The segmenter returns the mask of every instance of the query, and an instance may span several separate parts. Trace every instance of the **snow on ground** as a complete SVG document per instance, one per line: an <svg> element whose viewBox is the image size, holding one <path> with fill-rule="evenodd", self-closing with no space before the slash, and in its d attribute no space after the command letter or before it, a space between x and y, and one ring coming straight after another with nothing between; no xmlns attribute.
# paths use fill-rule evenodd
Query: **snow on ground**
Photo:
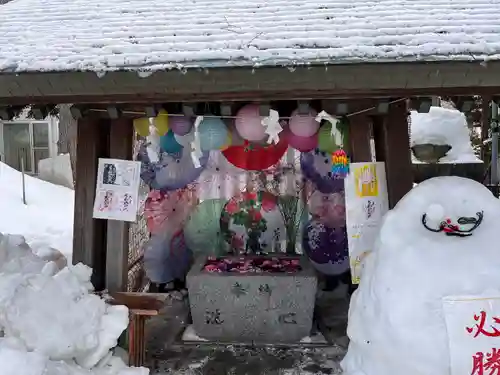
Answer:
<svg viewBox="0 0 500 375"><path fill-rule="evenodd" d="M264 1L242 0L71 0L16 0L1 6L0 17L0 71L60 71L75 70L108 71L122 68L134 70L160 70L185 66L267 65L317 63L373 62L457 59L469 61L500 58L500 24L497 16L500 12L500 2L493 0L321 0L282 0Z"/></svg>
<svg viewBox="0 0 500 375"><path fill-rule="evenodd" d="M48 247L55 248L64 254L70 264L71 263L73 234L74 191L70 189L49 183L26 175L26 198L27 206L22 203L22 177L21 173L0 162L0 233L18 234L23 235L28 243L33 246L35 250L40 252L41 256L51 251Z"/></svg>
<svg viewBox="0 0 500 375"><path fill-rule="evenodd" d="M439 145L443 145L447 144L452 147L446 156L440 159L439 163L483 163L474 153L471 143L466 119L463 113L455 109L451 109L433 106L428 113L419 113L415 111L411 111L411 145L429 143ZM413 163L421 163L416 159L412 153Z"/></svg>
<svg viewBox="0 0 500 375"><path fill-rule="evenodd" d="M118 338L128 325L128 309L123 306L111 306L106 304L103 299L92 293L92 286L90 282L91 269L81 264L60 269L54 262L47 262L36 256L21 236L0 235L0 331L4 333L0 340L0 375L147 375L149 370L142 368L128 368L121 359L112 355L111 349L116 346Z"/></svg>
<svg viewBox="0 0 500 375"><path fill-rule="evenodd" d="M482 185L471 180L458 177L437 177L423 182L409 192L384 219L374 252L367 257L359 288L351 299L347 332L350 338L349 350L342 364L344 375L390 375L394 374L415 375L450 375L450 359L448 338L442 303L443 297L461 295L479 295L500 285L500 254L498 250L498 224L500 220L500 202ZM476 218L482 210L485 218L469 237L455 237L429 231L422 223L423 214L427 215L427 225L436 230L442 221L449 217L452 224L457 224L460 217ZM459 225L461 230L471 229L472 224Z"/></svg>

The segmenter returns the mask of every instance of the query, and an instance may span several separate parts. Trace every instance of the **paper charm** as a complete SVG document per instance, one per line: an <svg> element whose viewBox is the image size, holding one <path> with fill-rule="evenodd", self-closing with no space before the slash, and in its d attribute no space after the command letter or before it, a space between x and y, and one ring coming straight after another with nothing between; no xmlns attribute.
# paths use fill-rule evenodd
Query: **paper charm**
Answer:
<svg viewBox="0 0 500 375"><path fill-rule="evenodd" d="M332 175L336 178L344 179L348 175L349 171L349 159L347 155L343 149L335 151L332 155Z"/></svg>
<svg viewBox="0 0 500 375"><path fill-rule="evenodd" d="M331 136L334 137L335 144L336 144L342 148L343 146L343 139L342 134L338 129L338 125L341 121L339 119L329 114L325 111L323 110L317 115L315 119L317 122L321 122L323 120L328 121L331 125Z"/></svg>
<svg viewBox="0 0 500 375"><path fill-rule="evenodd" d="M149 134L146 138L148 145L146 149L150 162L155 163L159 162L160 148L160 137L157 130L156 126L150 124L149 129Z"/></svg>
<svg viewBox="0 0 500 375"><path fill-rule="evenodd" d="M279 140L279 134L283 129L279 122L279 115L278 111L271 109L268 117L263 118L261 122L265 129L265 133L269 135L267 142L269 144L278 144Z"/></svg>
<svg viewBox="0 0 500 375"><path fill-rule="evenodd" d="M194 139L192 143L191 141L191 155L193 162L193 163L196 168L200 168L201 164L199 159L202 157L202 153L199 134L199 126L203 120L203 116L197 116L197 117L194 123Z"/></svg>

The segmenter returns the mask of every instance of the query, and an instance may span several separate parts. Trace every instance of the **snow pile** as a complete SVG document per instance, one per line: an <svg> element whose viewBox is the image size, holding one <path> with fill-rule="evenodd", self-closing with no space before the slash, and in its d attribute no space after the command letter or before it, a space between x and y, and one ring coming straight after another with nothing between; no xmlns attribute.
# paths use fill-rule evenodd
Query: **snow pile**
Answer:
<svg viewBox="0 0 500 375"><path fill-rule="evenodd" d="M481 163L482 161L476 157L472 148L466 119L464 114L458 110L439 107L430 107L429 113L419 113L415 111L411 111L411 146L422 144L449 145L452 147L446 156L440 159L439 163ZM412 154L414 164L419 162Z"/></svg>
<svg viewBox="0 0 500 375"><path fill-rule="evenodd" d="M0 375L147 375L149 370L141 368L128 368L121 359L112 356L110 349L116 346L118 338L128 325L128 309L123 306L109 306L99 297L91 293L92 287L90 281L91 269L81 264L64 268L59 271L59 267L53 262L46 262L34 254L21 236L0 235L0 328L5 335L0 340Z"/></svg>
<svg viewBox="0 0 500 375"><path fill-rule="evenodd" d="M71 264L73 233L74 190L52 184L29 176L25 176L26 196L27 205L23 205L22 194L22 176L20 172L0 162L0 213L0 233L22 234L31 247L45 254L52 251L49 247L60 250Z"/></svg>
<svg viewBox="0 0 500 375"><path fill-rule="evenodd" d="M442 297L454 295L479 295L493 287L500 287L500 253L498 249L498 224L500 220L500 203L485 187L471 180L458 177L439 177L424 181L409 192L385 218L373 253L367 258L359 289L354 294L350 305L348 332L351 341L347 355L341 364L346 375L386 375L393 374L416 375L450 375L450 361L447 333L442 307ZM422 217L425 212L428 217L427 226L437 228L442 220L448 218L455 224L459 217L477 217L477 213L484 211L484 221L467 237L456 237L430 231L423 226ZM461 229L470 229L472 225L461 225Z"/></svg>

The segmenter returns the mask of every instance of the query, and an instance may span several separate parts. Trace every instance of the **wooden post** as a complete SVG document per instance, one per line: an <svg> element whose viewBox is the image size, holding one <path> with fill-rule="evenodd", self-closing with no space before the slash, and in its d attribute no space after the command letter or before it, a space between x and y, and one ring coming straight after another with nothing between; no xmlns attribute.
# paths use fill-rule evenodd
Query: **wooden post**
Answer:
<svg viewBox="0 0 500 375"><path fill-rule="evenodd" d="M397 203L413 186L413 176L411 159L410 155L409 132L407 117L408 113L405 101L401 101L390 106L388 115L383 117L379 116L374 117L373 128L377 161L384 161L386 169L389 200L389 205L392 209Z"/></svg>
<svg viewBox="0 0 500 375"><path fill-rule="evenodd" d="M349 154L351 162L368 162L372 161L371 152L371 121L369 117L364 114L358 114L360 115L355 115L349 118L349 125L348 129L349 133Z"/></svg>
<svg viewBox="0 0 500 375"><path fill-rule="evenodd" d="M81 262L93 268L92 283L97 291L103 290L105 286L106 244L106 221L93 219L93 207L95 196L98 161L99 157L107 157L108 149L109 125L107 121L94 116L90 116L79 119L77 127L77 150L75 196L74 221L73 259L73 265Z"/></svg>
<svg viewBox="0 0 500 375"><path fill-rule="evenodd" d="M106 289L111 292L127 292L128 270L129 238L129 232L130 224L127 222L112 220L108 220L107 225L106 268ZM133 136L133 124L132 119L127 118L111 119L110 136L110 158L128 160L132 160Z"/></svg>
<svg viewBox="0 0 500 375"><path fill-rule="evenodd" d="M480 139L481 139L480 151L481 151L480 155L481 159L486 163L487 151L488 146L483 143L488 137L488 133L490 128L491 122L491 112L490 108L491 96L482 96L481 111L481 135Z"/></svg>

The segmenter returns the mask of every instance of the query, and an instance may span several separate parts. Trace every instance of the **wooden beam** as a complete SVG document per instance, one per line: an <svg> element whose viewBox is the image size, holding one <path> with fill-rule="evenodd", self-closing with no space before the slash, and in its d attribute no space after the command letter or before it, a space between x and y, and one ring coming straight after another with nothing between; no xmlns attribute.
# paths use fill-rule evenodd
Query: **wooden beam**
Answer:
<svg viewBox="0 0 500 375"><path fill-rule="evenodd" d="M391 105L388 116L376 116L373 120L373 129L375 142L376 160L385 162L388 188L389 202L390 208L393 208L397 203L413 186L413 179L412 166L410 154L409 133L407 118L408 113L406 103L403 101Z"/></svg>
<svg viewBox="0 0 500 375"><path fill-rule="evenodd" d="M109 134L109 123L95 117L86 117L78 120L77 131L77 148L75 196L74 221L73 260L73 265L81 262L93 268L92 282L97 291L105 289L105 275L106 221L93 219L92 214L95 195L98 159L107 156L107 142Z"/></svg>
<svg viewBox="0 0 500 375"><path fill-rule="evenodd" d="M106 277L106 289L110 292L127 292L128 270L129 238L129 233L130 223L122 221L110 220L107 223ZM111 121L110 152L110 158L128 160L132 160L133 136L133 122L131 119L122 117Z"/></svg>
<svg viewBox="0 0 500 375"><path fill-rule="evenodd" d="M103 76L90 72L38 73L0 73L0 104L96 103L162 103L166 102L203 101L273 100L284 99L305 100L327 98L416 96L500 94L500 62L491 61L486 64L463 62L434 62L360 63L308 66L298 67L292 72L285 67L224 67L205 69L188 69L187 74L176 70L157 72L147 77L141 77L136 72L126 71L110 72Z"/></svg>

